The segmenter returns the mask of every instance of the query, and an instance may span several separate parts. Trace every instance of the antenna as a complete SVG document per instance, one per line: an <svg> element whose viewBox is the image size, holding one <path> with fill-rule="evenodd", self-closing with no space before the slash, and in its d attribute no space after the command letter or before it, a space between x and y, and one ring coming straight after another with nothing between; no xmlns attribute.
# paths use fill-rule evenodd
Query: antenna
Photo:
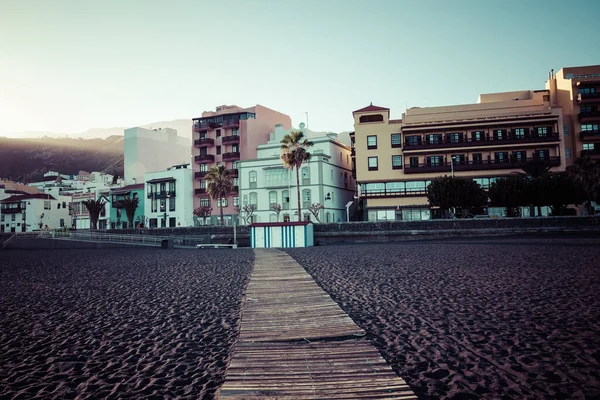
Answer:
<svg viewBox="0 0 600 400"><path fill-rule="evenodd" d="M306 116L306 126L307 130L309 125L308 124L308 112L305 112Z"/></svg>

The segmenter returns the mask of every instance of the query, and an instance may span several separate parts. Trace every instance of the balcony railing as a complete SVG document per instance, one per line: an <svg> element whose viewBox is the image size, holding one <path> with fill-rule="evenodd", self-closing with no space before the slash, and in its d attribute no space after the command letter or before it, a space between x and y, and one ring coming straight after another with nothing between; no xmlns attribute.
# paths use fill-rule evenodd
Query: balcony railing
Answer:
<svg viewBox="0 0 600 400"><path fill-rule="evenodd" d="M529 134L518 136L512 134L508 134L501 139L490 137L483 137L480 139L467 138L451 139L441 139L429 142L425 141L413 142L406 140L404 144L404 150L431 149L436 148L459 147L486 146L491 146L503 144L519 144L528 143L551 142L558 142L560 139L558 133L549 133L545 135Z"/></svg>
<svg viewBox="0 0 600 400"><path fill-rule="evenodd" d="M201 171L199 172L195 172L195 178L198 179L202 179L206 176L207 172L208 171Z"/></svg>
<svg viewBox="0 0 600 400"><path fill-rule="evenodd" d="M200 138L202 139L198 139L194 140L194 145L197 147L209 147L214 146L214 139L210 138Z"/></svg>
<svg viewBox="0 0 600 400"><path fill-rule="evenodd" d="M512 158L501 160L492 159L488 160L475 160L456 162L455 161L453 167L454 171L492 170L499 169L517 169L523 167L526 162L536 160L540 160L540 158L535 157L524 160L520 160ZM415 173L448 172L452 170L451 162L444 161L438 164L405 164L404 169L404 173L408 174ZM555 167L560 165L560 156L555 156L545 159L550 167Z"/></svg>
<svg viewBox="0 0 600 400"><path fill-rule="evenodd" d="M592 150L582 150L581 153L581 157L589 157L594 159L599 158L600 158L600 149L594 149Z"/></svg>
<svg viewBox="0 0 600 400"><path fill-rule="evenodd" d="M579 93L577 97L577 101L580 103L591 103L600 101L600 92L596 92L592 93Z"/></svg>
<svg viewBox="0 0 600 400"><path fill-rule="evenodd" d="M196 163L209 162L214 162L215 158L216 157L212 154L206 154L202 155L199 155L195 156L195 161Z"/></svg>
<svg viewBox="0 0 600 400"><path fill-rule="evenodd" d="M224 161L235 160L239 160L240 158L240 152L230 152L226 153L223 153L222 158Z"/></svg>
<svg viewBox="0 0 600 400"><path fill-rule="evenodd" d="M239 119L231 119L227 120L223 120L222 126L224 127L222 128L228 128L239 127Z"/></svg>
<svg viewBox="0 0 600 400"><path fill-rule="evenodd" d="M176 197L176 193L173 189L173 191L166 191L150 192L146 195L148 199L153 199L153 198L157 199L173 197Z"/></svg>
<svg viewBox="0 0 600 400"><path fill-rule="evenodd" d="M223 136L222 139L222 143L225 144L238 143L240 142L240 138L239 135L233 135L231 136Z"/></svg>
<svg viewBox="0 0 600 400"><path fill-rule="evenodd" d="M207 131L221 126L221 123L212 121L201 121L203 122L198 122L193 125L194 131L196 132Z"/></svg>
<svg viewBox="0 0 600 400"><path fill-rule="evenodd" d="M596 120L600 120L600 112L596 111L591 111L593 112L581 112L578 114L578 118L580 122Z"/></svg>
<svg viewBox="0 0 600 400"><path fill-rule="evenodd" d="M580 138L581 140L592 139L596 139L600 140L600 130L593 130L591 131L581 131L580 134Z"/></svg>
<svg viewBox="0 0 600 400"><path fill-rule="evenodd" d="M195 192L195 195L206 196L208 195L206 188L196 188L194 192Z"/></svg>
<svg viewBox="0 0 600 400"><path fill-rule="evenodd" d="M232 169L230 170L233 177L238 177L238 174L239 172L237 168Z"/></svg>
<svg viewBox="0 0 600 400"><path fill-rule="evenodd" d="M361 194L362 197L374 198L383 197L397 197L401 196L405 197L416 196L427 196L427 190L393 189L388 190L386 189L380 189L382 190L368 191L363 191Z"/></svg>
<svg viewBox="0 0 600 400"><path fill-rule="evenodd" d="M0 213L5 214L17 214L23 212L24 210L21 206L14 208L2 208L0 209Z"/></svg>

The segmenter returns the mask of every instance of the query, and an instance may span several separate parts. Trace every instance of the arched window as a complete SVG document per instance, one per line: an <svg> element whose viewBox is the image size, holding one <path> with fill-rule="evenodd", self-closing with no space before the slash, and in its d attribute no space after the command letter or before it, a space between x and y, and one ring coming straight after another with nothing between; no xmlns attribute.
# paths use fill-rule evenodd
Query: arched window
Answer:
<svg viewBox="0 0 600 400"><path fill-rule="evenodd" d="M289 210L290 208L290 204L289 191L287 190L283 190L282 193L282 209L285 210Z"/></svg>
<svg viewBox="0 0 600 400"><path fill-rule="evenodd" d="M257 193L255 192L250 192L249 195L249 204L252 205L257 205Z"/></svg>
<svg viewBox="0 0 600 400"><path fill-rule="evenodd" d="M302 206L305 210L306 209L311 205L311 190L309 189L306 189L302 190Z"/></svg>
<svg viewBox="0 0 600 400"><path fill-rule="evenodd" d="M254 189L257 188L257 175L256 171L250 171L249 174L249 187L250 189Z"/></svg>
<svg viewBox="0 0 600 400"><path fill-rule="evenodd" d="M310 167L308 166L303 166L301 170L302 185L310 185Z"/></svg>

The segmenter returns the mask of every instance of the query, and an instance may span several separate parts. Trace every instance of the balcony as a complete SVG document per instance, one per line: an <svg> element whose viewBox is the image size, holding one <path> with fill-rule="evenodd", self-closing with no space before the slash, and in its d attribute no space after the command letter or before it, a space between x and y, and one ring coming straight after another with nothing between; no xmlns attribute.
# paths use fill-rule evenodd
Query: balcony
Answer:
<svg viewBox="0 0 600 400"><path fill-rule="evenodd" d="M582 150L581 153L581 157L588 157L592 159L600 159L600 148L596 148L592 150Z"/></svg>
<svg viewBox="0 0 600 400"><path fill-rule="evenodd" d="M367 191L361 193L361 197L372 198L398 197L406 197L423 196L427 196L427 190L395 189L389 189L391 190L384 189L376 190L371 192Z"/></svg>
<svg viewBox="0 0 600 400"><path fill-rule="evenodd" d="M14 207L8 208L9 207L3 208L5 207L1 208L0 212L3 214L15 214L22 213L24 210L25 209L20 206L16 207Z"/></svg>
<svg viewBox="0 0 600 400"><path fill-rule="evenodd" d="M176 193L173 189L173 191L168 191L150 192L146 195L148 199L159 199L172 197L176 197Z"/></svg>
<svg viewBox="0 0 600 400"><path fill-rule="evenodd" d="M234 185L233 187L232 185L232 193L238 193L239 191L239 187L238 185Z"/></svg>
<svg viewBox="0 0 600 400"><path fill-rule="evenodd" d="M210 138L200 138L202 139L198 139L194 140L194 146L199 148L202 147L210 147L214 146L214 139Z"/></svg>
<svg viewBox="0 0 600 400"><path fill-rule="evenodd" d="M594 130L590 131L581 131L580 134L580 139L583 141L595 141L599 140L600 142L600 131L598 130Z"/></svg>
<svg viewBox="0 0 600 400"><path fill-rule="evenodd" d="M223 161L230 161L239 160L240 158L240 152L230 152L226 153L223 153L222 157Z"/></svg>
<svg viewBox="0 0 600 400"><path fill-rule="evenodd" d="M239 127L239 119L231 119L227 120L223 120L222 127L226 129L227 128L235 128Z"/></svg>
<svg viewBox="0 0 600 400"><path fill-rule="evenodd" d="M543 137L536 134L526 134L520 137L518 137L513 134L509 134L505 137L501 139L496 139L489 137L483 137L479 140L475 140L471 138L463 138L456 140L441 139L433 142L425 142L421 141L417 143L405 141L404 146L404 151L426 149L449 148L483 146L492 146L508 144L541 143L542 142L560 142L559 133L549 133Z"/></svg>
<svg viewBox="0 0 600 400"><path fill-rule="evenodd" d="M195 162L197 163L210 162L214 162L215 158L216 157L212 154L206 154L202 155L199 155L195 156Z"/></svg>
<svg viewBox="0 0 600 400"><path fill-rule="evenodd" d="M455 162L453 167L455 172L465 171L486 170L509 169L520 169L526 161L536 160L540 158L529 158L525 161L523 160L512 159L500 160L484 160ZM434 165L430 164L405 164L404 169L404 174L443 172L449 172L452 170L450 162L442 162L444 163ZM555 167L560 166L560 159L559 155L554 157L550 157L547 159L549 167Z"/></svg>
<svg viewBox="0 0 600 400"><path fill-rule="evenodd" d="M221 126L221 123L212 121L200 121L202 122L198 122L194 123L193 130L196 132L204 132Z"/></svg>
<svg viewBox="0 0 600 400"><path fill-rule="evenodd" d="M578 114L578 118L579 122L583 122L594 121L600 120L600 112L596 111L591 111L593 112L581 112Z"/></svg>
<svg viewBox="0 0 600 400"><path fill-rule="evenodd" d="M577 100L579 104L589 104L596 103L600 102L600 92L595 92L593 93L579 93L577 97Z"/></svg>
<svg viewBox="0 0 600 400"><path fill-rule="evenodd" d="M112 202L112 208L114 208L118 209L123 208L123 200L117 200Z"/></svg>
<svg viewBox="0 0 600 400"><path fill-rule="evenodd" d="M238 177L238 172L239 172L237 168L232 169L229 171L231 171L231 175L234 177Z"/></svg>
<svg viewBox="0 0 600 400"><path fill-rule="evenodd" d="M222 139L222 143L225 144L231 144L238 143L240 142L240 138L239 135L234 135L230 136L223 136Z"/></svg>
<svg viewBox="0 0 600 400"><path fill-rule="evenodd" d="M203 179L206 175L209 172L205 171L201 171L199 172L195 172L195 174L194 174L196 179Z"/></svg>
<svg viewBox="0 0 600 400"><path fill-rule="evenodd" d="M202 197L206 197L208 196L208 192L207 192L206 188L197 188L194 190L195 194L196 195Z"/></svg>

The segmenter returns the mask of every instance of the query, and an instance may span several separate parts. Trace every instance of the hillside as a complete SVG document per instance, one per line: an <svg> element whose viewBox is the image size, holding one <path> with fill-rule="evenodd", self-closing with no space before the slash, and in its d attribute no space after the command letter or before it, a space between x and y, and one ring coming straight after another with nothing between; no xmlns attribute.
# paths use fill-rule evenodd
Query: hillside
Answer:
<svg viewBox="0 0 600 400"><path fill-rule="evenodd" d="M53 171L68 174L77 174L81 169L89 172L96 171L101 171L113 174L123 175L123 136L114 135L103 139L42 138L36 139L18 139L0 138L0 177L22 182L42 181L44 172Z"/></svg>

